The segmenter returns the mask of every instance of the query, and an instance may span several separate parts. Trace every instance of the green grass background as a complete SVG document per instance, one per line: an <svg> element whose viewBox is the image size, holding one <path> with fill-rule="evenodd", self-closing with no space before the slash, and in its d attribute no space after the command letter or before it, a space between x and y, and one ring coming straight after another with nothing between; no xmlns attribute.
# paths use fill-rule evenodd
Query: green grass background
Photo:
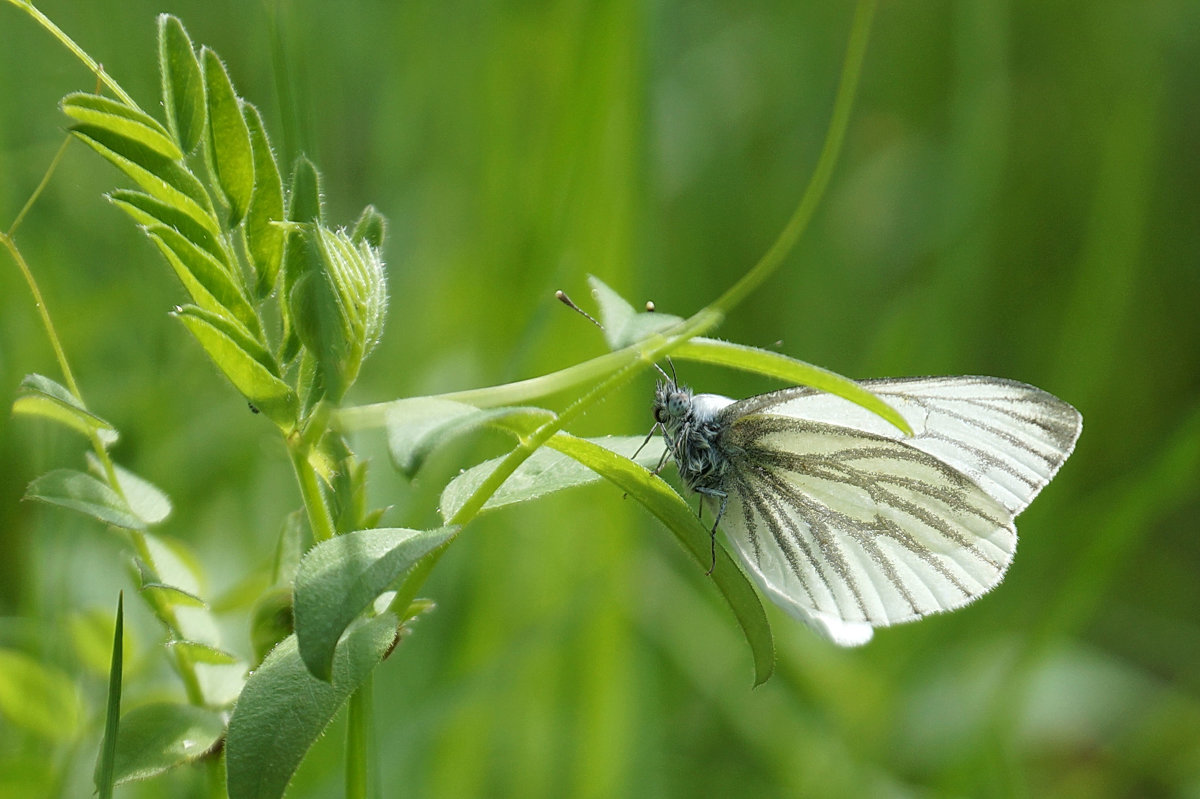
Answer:
<svg viewBox="0 0 1200 799"><path fill-rule="evenodd" d="M386 797L686 796L1200 796L1200 5L1192 1L984 2L882 3L843 157L813 226L781 272L730 316L720 336L781 351L853 376L981 373L1028 380L1077 405L1086 422L1076 454L1020 521L1021 547L1005 583L966 610L881 632L865 649L837 650L771 608L780 658L775 678L752 690L750 658L715 590L661 527L605 485L479 519L444 557L425 591L439 606L376 674L380 767ZM389 217L390 314L384 339L350 398L362 402L498 383L557 369L602 351L600 334L552 300L560 287L586 306L589 272L630 297L685 316L715 297L762 254L789 215L817 159L853 11L850 2L294 2L277 11L260 2L45 2L41 6L147 108L158 109L153 14L168 9L226 60L238 91L261 108L281 157L307 151L323 172L330 219L349 224L368 201ZM165 531L195 547L229 621L229 646L248 651L245 604L299 495L270 424L252 414L167 311L184 295L154 249L100 193L122 183L118 173L75 142L17 238L38 277L89 405L123 431L116 458L168 491L177 509ZM57 737L29 735L0 718L0 767L37 797L54 775L65 796L86 795L98 734L104 678L68 641L90 612L110 617L118 588L131 589L121 542L82 518L20 501L26 482L51 467L80 465L80 439L0 413L0 645L32 652L77 683L83 719ZM0 223L6 228L37 184L65 133L58 98L95 80L21 13L0 6ZM412 485L392 474L377 436L356 441L373 459L373 498L393 525L433 526L438 490L460 468L500 450L499 436L439 453ZM7 258L0 269L0 405L8 407L24 373L58 376L25 286ZM130 601L127 703L178 695L147 611ZM648 375L575 425L573 432L637 434L650 428ZM340 796L341 721L305 762L290 796ZM681 378L705 390L743 397L778 384L679 363ZM118 796L205 796L199 775L184 772Z"/></svg>

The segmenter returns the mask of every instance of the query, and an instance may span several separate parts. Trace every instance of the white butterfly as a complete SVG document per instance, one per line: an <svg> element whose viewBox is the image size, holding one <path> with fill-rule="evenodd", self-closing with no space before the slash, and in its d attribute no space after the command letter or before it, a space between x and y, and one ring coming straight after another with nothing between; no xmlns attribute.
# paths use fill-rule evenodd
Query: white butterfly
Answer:
<svg viewBox="0 0 1200 799"><path fill-rule="evenodd" d="M1081 431L1082 417L1075 408L1039 388L989 376L866 380L860 384L894 407L915 431L908 437L873 413L836 396L806 388L785 389L737 401L713 394L695 394L671 381L658 384L653 411L684 484L715 506L718 520L753 579L773 601L829 639L847 647L869 641L874 629L967 605L1000 582L1016 551L1014 519L1049 481L1070 454Z"/></svg>

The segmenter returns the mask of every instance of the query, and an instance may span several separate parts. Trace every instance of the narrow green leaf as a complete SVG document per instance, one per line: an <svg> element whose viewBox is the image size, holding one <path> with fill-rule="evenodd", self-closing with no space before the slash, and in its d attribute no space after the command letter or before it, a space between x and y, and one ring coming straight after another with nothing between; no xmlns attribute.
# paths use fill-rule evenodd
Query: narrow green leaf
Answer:
<svg viewBox="0 0 1200 799"><path fill-rule="evenodd" d="M193 305L176 306L172 313L179 317L193 316L203 320L208 324L216 328L236 343L238 347L273 376L280 377L280 367L269 350L237 320L220 311L213 311Z"/></svg>
<svg viewBox="0 0 1200 799"><path fill-rule="evenodd" d="M164 645L169 649L179 651L185 654L187 658L193 662L221 665L231 665L241 662L237 656L210 644L195 641L171 640Z"/></svg>
<svg viewBox="0 0 1200 799"><path fill-rule="evenodd" d="M169 703L152 703L135 708L122 717L115 756L114 773L116 785L153 777L176 767L196 760L211 750L220 740L225 730L221 714L214 710L188 705Z"/></svg>
<svg viewBox="0 0 1200 799"><path fill-rule="evenodd" d="M244 102L242 108L249 131L254 160L254 188L247 211L244 229L247 249L256 274L255 297L262 299L269 295L274 288L282 261L285 232L278 223L284 219L283 190L278 167L257 108Z"/></svg>
<svg viewBox="0 0 1200 799"><path fill-rule="evenodd" d="M142 144L93 125L81 124L72 128L72 132L101 155L120 169L144 190L165 203L177 208L215 235L220 234L211 201L199 180L182 165L154 151Z"/></svg>
<svg viewBox="0 0 1200 799"><path fill-rule="evenodd" d="M66 115L79 122L107 130L114 134L139 143L159 154L173 160L181 159L183 155L168 131L159 122L140 110L132 108L117 100L100 95L79 92L66 95L61 102L61 108Z"/></svg>
<svg viewBox="0 0 1200 799"><path fill-rule="evenodd" d="M214 51L204 47L200 56L204 77L208 115L208 145L217 180L229 206L229 227L235 227L244 216L254 188L254 158L249 131L237 96L224 65Z"/></svg>
<svg viewBox="0 0 1200 799"><path fill-rule="evenodd" d="M397 618L389 612L351 630L335 654L331 682L320 681L309 673L300 657L295 636L291 636L278 645L249 678L233 712L226 741L227 786L230 799L277 799L281 797L304 756L349 696L371 672L396 641Z"/></svg>
<svg viewBox="0 0 1200 799"><path fill-rule="evenodd" d="M270 357L236 323L225 317L191 305L176 309L175 314L198 340L212 359L242 394L270 419L285 428L295 424L297 412L297 398L292 388L277 376L276 371L263 364L263 357Z"/></svg>
<svg viewBox="0 0 1200 799"><path fill-rule="evenodd" d="M111 799L115 776L115 763L119 729L123 666L123 591L119 595L114 630L106 707L105 727L100 751L94 773L94 780L100 799Z"/></svg>
<svg viewBox="0 0 1200 799"><path fill-rule="evenodd" d="M295 580L295 621L300 653L311 674L323 680L331 679L335 648L344 631L374 599L389 588L423 556L453 539L459 529L455 527L444 527L435 530L421 531L399 528L382 528L353 532L322 542L308 552L301 561Z"/></svg>
<svg viewBox="0 0 1200 799"><path fill-rule="evenodd" d="M143 537L148 561L138 563L143 579L151 582L175 587L179 591L195 597L199 603L204 604L199 598L203 593L200 565L195 555L184 542L171 537L146 533ZM211 641L212 637L207 631L181 630L180 634L189 639Z"/></svg>
<svg viewBox="0 0 1200 799"><path fill-rule="evenodd" d="M125 501L107 485L88 474L70 469L58 469L41 476L30 483L25 494L25 498L72 509L93 517L107 524L126 529L145 530L145 522L133 512Z"/></svg>
<svg viewBox="0 0 1200 799"><path fill-rule="evenodd" d="M287 213L288 221L300 223L320 223L323 218L323 213L320 177L315 165L307 158L302 156L297 161L294 167L288 200Z"/></svg>
<svg viewBox="0 0 1200 799"><path fill-rule="evenodd" d="M280 361L289 362L300 350L301 344L291 312L290 299L296 283L302 276L319 270L317 254L308 243L300 225L319 222L322 214L320 177L314 165L306 158L300 157L294 167L287 199L286 220L297 224L285 232L283 263L283 288L280 306L284 325ZM311 362L306 365L311 369L304 384L313 389L315 374L315 363ZM306 401L306 408L313 403ZM304 391L306 397L310 392Z"/></svg>
<svg viewBox="0 0 1200 799"><path fill-rule="evenodd" d="M389 452L395 467L411 480L434 449L453 439L488 425L494 425L516 430L517 434L526 434L554 416L550 411L533 408L496 408L483 410L461 403L429 397L418 397L399 401L389 406L386 418Z"/></svg>
<svg viewBox="0 0 1200 799"><path fill-rule="evenodd" d="M548 446L568 455L600 474L646 507L672 531L681 545L706 571L711 565L711 531L700 522L693 509L659 477L631 460L591 441L571 436L560 432L547 442ZM759 597L750 583L723 547L717 547L717 559L711 577L734 613L750 647L755 669L755 685L761 684L770 677L774 667L774 645L769 625Z"/></svg>
<svg viewBox="0 0 1200 799"><path fill-rule="evenodd" d="M163 581L155 567L140 558L134 557L134 565L139 575L139 590L146 594L152 605L157 608L165 608L188 607L206 609L208 604L193 590L189 590Z"/></svg>
<svg viewBox="0 0 1200 799"><path fill-rule="evenodd" d="M169 498L158 488L143 478L117 464L113 464L119 486L131 510L148 525L154 525L166 520L172 509ZM103 479L104 470L94 453L88 452L87 457L89 467L96 476Z"/></svg>
<svg viewBox="0 0 1200 799"><path fill-rule="evenodd" d="M143 533L141 537L144 545L143 557L139 556L132 559L135 575L143 595L171 637L219 646L219 633L215 618L202 598L201 570L194 556L184 543L175 539ZM220 701L210 701L215 707Z"/></svg>
<svg viewBox="0 0 1200 799"><path fill-rule="evenodd" d="M518 467L483 506L483 510L492 510L512 504L538 498L567 488L597 482L601 479L600 475L567 455L544 448L536 451ZM444 520L450 520L499 465L503 458L495 458L477 465L460 474L446 486L441 496L439 510ZM646 439L640 436L608 437L588 439L594 444L614 452L622 458L631 459ZM656 467L663 455L664 447L661 437L655 435L637 455L637 462L648 468Z"/></svg>
<svg viewBox="0 0 1200 799"><path fill-rule="evenodd" d="M146 228L157 226L163 226L173 229L186 239L220 262L226 264L231 262L230 256L217 239L208 229L197 223L195 219L175 206L169 205L150 195L139 191L122 189L110 192L107 199L126 213L138 224Z"/></svg>
<svg viewBox="0 0 1200 799"><path fill-rule="evenodd" d="M880 416L906 434L911 435L912 429L900 414L880 399L852 380L820 367L774 352L712 339L698 337L684 343L673 351L672 356L676 358L726 366L782 379L821 390L846 399Z"/></svg>
<svg viewBox="0 0 1200 799"><path fill-rule="evenodd" d="M238 320L254 337L261 336L261 326L257 315L231 274L232 266L218 260L174 229L161 226L148 226L145 231L167 259L195 303L209 311L227 314Z"/></svg>
<svg viewBox="0 0 1200 799"><path fill-rule="evenodd" d="M23 652L11 649L0 649L0 715L14 725L51 741L64 742L72 740L77 733L80 721L80 707L75 685L67 674L50 664L41 662Z"/></svg>
<svg viewBox="0 0 1200 799"><path fill-rule="evenodd" d="M377 250L382 247L386 234L386 218L372 205L368 205L364 209L359 218L356 222L351 237L354 242L364 241Z"/></svg>
<svg viewBox="0 0 1200 799"><path fill-rule="evenodd" d="M613 351L635 343L649 336L663 331L683 321L681 317L653 312L636 312L633 307L618 294L595 276L589 276L588 280L594 297L598 304L600 321L603 326L606 342Z"/></svg>
<svg viewBox="0 0 1200 799"><path fill-rule="evenodd" d="M118 432L110 423L87 410L80 401L67 388L47 377L36 374L29 374L22 381L12 407L13 413L46 418L55 421L86 435L95 432L105 445L114 444L118 437Z"/></svg>
<svg viewBox="0 0 1200 799"><path fill-rule="evenodd" d="M185 153L191 153L201 140L206 122L206 105L202 72L190 38L179 19L169 14L161 14L158 18L158 49L163 101L169 128Z"/></svg>

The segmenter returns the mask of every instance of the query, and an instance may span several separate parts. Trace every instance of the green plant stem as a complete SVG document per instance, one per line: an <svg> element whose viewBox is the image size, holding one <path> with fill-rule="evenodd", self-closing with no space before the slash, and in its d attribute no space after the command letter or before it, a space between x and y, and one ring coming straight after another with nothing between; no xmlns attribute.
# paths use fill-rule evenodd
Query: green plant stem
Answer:
<svg viewBox="0 0 1200 799"><path fill-rule="evenodd" d="M93 59L47 17L29 2L25 0L8 0L9 3L26 12L30 16L74 55L119 99L133 109L141 110L132 97L125 92L121 86L104 71L103 67Z"/></svg>
<svg viewBox="0 0 1200 799"><path fill-rule="evenodd" d="M298 482L315 542L327 541L334 536L336 531L328 505L320 486L320 480L309 461L307 448L299 436L292 436L287 439L287 445L294 472Z"/></svg>
<svg viewBox="0 0 1200 799"><path fill-rule="evenodd" d="M359 688L352 693L349 702L346 754L345 795L348 799L366 799L377 792L378 783L371 771L374 762L373 677L368 675Z"/></svg>
<svg viewBox="0 0 1200 799"><path fill-rule="evenodd" d="M31 270L10 235L0 233L0 243L4 244L22 275L31 293L43 327L54 352L67 388L83 408L87 408L69 364L66 354L51 318L49 311ZM124 494L116 475L115 467L97 431L89 430L87 434L92 447L105 473L108 485L124 499Z"/></svg>
<svg viewBox="0 0 1200 799"><path fill-rule="evenodd" d="M52 159L50 164L38 185L27 200L25 204L18 213L7 232L9 238L13 238L24 218L40 196L49 182L72 140L72 136L65 136L62 143Z"/></svg>
<svg viewBox="0 0 1200 799"><path fill-rule="evenodd" d="M825 192L842 147L866 52L870 28L877 0L860 0L857 5L827 134L813 174L797 207L777 239L755 266L709 306L723 316L773 274L793 248L809 224Z"/></svg>

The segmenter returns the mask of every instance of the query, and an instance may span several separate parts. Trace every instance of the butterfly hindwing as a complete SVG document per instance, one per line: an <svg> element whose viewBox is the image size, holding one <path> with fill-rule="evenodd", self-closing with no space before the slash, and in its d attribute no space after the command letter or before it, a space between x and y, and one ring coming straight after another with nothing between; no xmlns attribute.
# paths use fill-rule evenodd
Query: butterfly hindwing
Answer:
<svg viewBox="0 0 1200 799"><path fill-rule="evenodd" d="M968 478L925 452L889 438L829 424L769 414L750 414L737 419L727 429L721 443L731 459L726 485L729 496L723 527L756 581L785 609L841 643L863 643L871 632L860 625L884 626L960 606L998 584L1011 560L1017 539L1007 510Z"/></svg>

